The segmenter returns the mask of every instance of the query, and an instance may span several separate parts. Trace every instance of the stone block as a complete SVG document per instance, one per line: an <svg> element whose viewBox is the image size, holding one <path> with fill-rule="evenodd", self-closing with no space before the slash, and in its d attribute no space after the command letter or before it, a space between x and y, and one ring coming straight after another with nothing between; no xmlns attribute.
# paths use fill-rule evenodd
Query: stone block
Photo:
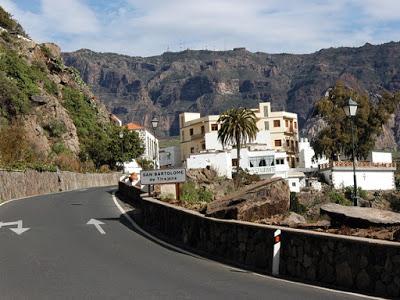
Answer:
<svg viewBox="0 0 400 300"><path fill-rule="evenodd" d="M353 286L353 279L352 270L347 262L342 262L344 263L337 264L336 267L336 281L339 286L343 286L344 287L349 288Z"/></svg>

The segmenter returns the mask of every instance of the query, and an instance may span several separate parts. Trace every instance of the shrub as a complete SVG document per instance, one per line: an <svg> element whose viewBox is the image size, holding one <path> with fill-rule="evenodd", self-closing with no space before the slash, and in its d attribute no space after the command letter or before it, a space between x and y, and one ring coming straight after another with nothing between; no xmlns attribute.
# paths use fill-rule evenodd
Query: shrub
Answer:
<svg viewBox="0 0 400 300"><path fill-rule="evenodd" d="M48 132L50 137L60 138L67 130L65 125L63 121L55 120L51 120L48 124L44 126L44 129Z"/></svg>
<svg viewBox="0 0 400 300"><path fill-rule="evenodd" d="M199 187L201 188L197 188L194 182L187 182L182 185L181 194L181 200L190 203L195 203L204 202L208 203L212 201L214 198L213 193L205 188Z"/></svg>
<svg viewBox="0 0 400 300"><path fill-rule="evenodd" d="M346 186L344 190L345 197L350 200L352 200L353 192L354 187L352 186ZM360 187L358 187L357 190L357 196L361 197L362 199L366 199L368 197L368 193Z"/></svg>
<svg viewBox="0 0 400 300"><path fill-rule="evenodd" d="M55 164L62 170L74 172L80 172L81 170L81 166L80 162L73 154L69 153L61 153L56 157L55 162Z"/></svg>
<svg viewBox="0 0 400 300"><path fill-rule="evenodd" d="M342 205L347 206L351 206L352 204L352 202L347 199L346 198L344 195L336 191L331 191L328 193L329 199L330 197L331 202Z"/></svg>
<svg viewBox="0 0 400 300"><path fill-rule="evenodd" d="M65 146L63 142L57 142L52 145L52 148L51 148L54 153L58 155L60 154L69 152L69 151Z"/></svg>
<svg viewBox="0 0 400 300"><path fill-rule="evenodd" d="M99 169L99 172L102 173L110 173L111 171L109 166L107 165L101 165Z"/></svg>

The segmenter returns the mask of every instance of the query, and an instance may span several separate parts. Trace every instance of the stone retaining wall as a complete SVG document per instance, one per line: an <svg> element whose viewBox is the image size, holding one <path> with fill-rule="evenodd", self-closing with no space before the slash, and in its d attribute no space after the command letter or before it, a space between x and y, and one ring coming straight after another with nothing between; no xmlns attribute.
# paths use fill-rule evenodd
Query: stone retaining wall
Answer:
<svg viewBox="0 0 400 300"><path fill-rule="evenodd" d="M105 186L116 185L121 175L120 173L109 173L105 174L89 173L88 174L68 172L62 172L58 173L54 172L39 172L32 170L28 170L24 172L10 172L0 170L0 202L8 201L12 199L43 194L61 191L100 186Z"/></svg>
<svg viewBox="0 0 400 300"><path fill-rule="evenodd" d="M140 198L140 194L133 188L120 184L120 193L140 205L142 212L142 226L154 234L180 246L205 256L221 261L271 275L273 246L273 234L277 229L281 229L280 276L319 285L327 286L385 297L400 297L400 243L337 235L280 227L263 225L239 221L208 218L198 213L178 207L149 198Z"/></svg>

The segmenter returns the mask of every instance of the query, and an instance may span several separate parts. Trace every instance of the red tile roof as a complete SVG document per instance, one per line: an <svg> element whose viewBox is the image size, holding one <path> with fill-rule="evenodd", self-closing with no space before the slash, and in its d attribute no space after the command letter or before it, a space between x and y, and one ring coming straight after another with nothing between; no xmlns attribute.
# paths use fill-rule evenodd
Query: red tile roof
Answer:
<svg viewBox="0 0 400 300"><path fill-rule="evenodd" d="M144 129L144 127L136 123L129 123L124 126L129 130L135 130Z"/></svg>

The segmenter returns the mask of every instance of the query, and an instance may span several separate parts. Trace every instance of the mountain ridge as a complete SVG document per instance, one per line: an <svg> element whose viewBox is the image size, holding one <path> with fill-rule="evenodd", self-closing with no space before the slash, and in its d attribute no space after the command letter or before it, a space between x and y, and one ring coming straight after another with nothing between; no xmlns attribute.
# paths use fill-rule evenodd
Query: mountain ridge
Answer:
<svg viewBox="0 0 400 300"><path fill-rule="evenodd" d="M177 135L179 130L177 114L182 111L198 111L204 114L217 114L232 106L256 107L259 102L270 101L273 109L283 109L296 112L304 135L309 127L314 103L322 97L328 88L332 87L338 81L342 81L347 85L370 95L372 100L386 91L393 92L400 90L400 42L391 42L378 45L366 44L357 48L345 47L323 49L310 54L270 54L262 52L252 53L243 48L226 51L196 50L187 50L179 52L165 52L161 55L148 57L136 57L111 53L99 53L86 49L75 52L62 54L65 64L78 68L83 79L103 101L105 105L125 122L135 121L147 126L154 115L160 116L160 133L167 135ZM396 129L392 127L391 132L399 144L399 138ZM395 126L400 122L396 116Z"/></svg>

